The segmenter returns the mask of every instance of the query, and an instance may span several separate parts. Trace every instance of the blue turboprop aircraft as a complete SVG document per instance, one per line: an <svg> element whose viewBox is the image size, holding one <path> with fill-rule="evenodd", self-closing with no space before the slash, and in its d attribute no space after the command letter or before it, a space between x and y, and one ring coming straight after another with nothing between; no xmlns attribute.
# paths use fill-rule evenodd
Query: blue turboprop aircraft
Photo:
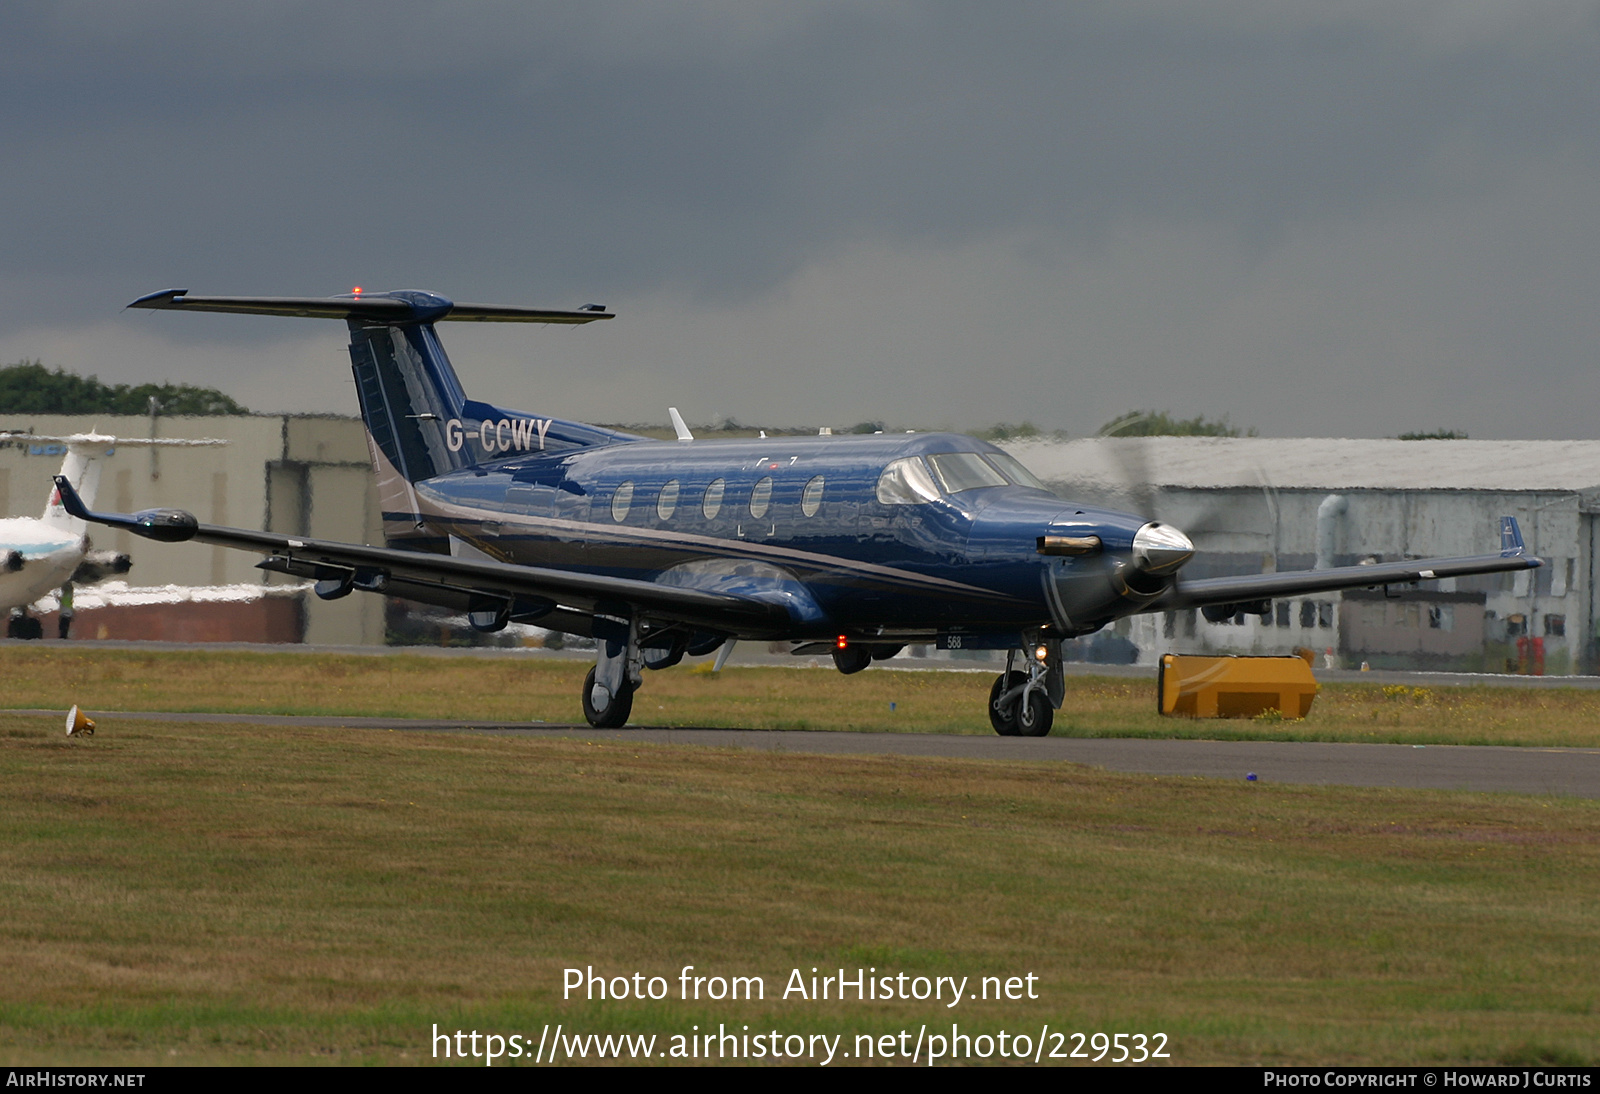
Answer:
<svg viewBox="0 0 1600 1094"><path fill-rule="evenodd" d="M435 332L440 321L496 321L577 324L613 318L598 304L569 312L458 303L425 291L355 293L325 298L203 297L169 289L134 301L132 308L343 318L381 501L387 546L348 544L204 524L183 510L157 509L131 514L89 513L66 479L57 478L63 504L74 515L160 541L196 541L267 553L260 568L313 579L320 598L372 591L465 611L474 628L495 632L514 620L598 640L598 657L580 693L586 719L597 728L625 725L643 675L743 639L791 642L795 653L830 652L839 671L853 674L913 643L1010 651L988 702L992 726L1003 735L1045 736L1065 696L1060 643L1132 614L1199 607L1212 619L1265 610L1273 597L1537 567L1511 518L1504 518L1499 554L1183 581L1180 572L1195 548L1179 529L1144 517L1063 501L1006 452L975 438L947 433L695 441L674 409L678 441L667 443L468 399Z"/></svg>

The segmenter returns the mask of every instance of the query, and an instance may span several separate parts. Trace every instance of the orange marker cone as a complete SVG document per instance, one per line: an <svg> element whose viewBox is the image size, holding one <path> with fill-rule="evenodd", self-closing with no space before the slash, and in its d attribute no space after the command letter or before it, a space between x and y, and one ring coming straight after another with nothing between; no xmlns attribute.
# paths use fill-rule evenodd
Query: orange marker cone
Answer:
<svg viewBox="0 0 1600 1094"><path fill-rule="evenodd" d="M68 736L93 736L96 723L84 714L78 706L74 705L67 714L66 723L66 732Z"/></svg>

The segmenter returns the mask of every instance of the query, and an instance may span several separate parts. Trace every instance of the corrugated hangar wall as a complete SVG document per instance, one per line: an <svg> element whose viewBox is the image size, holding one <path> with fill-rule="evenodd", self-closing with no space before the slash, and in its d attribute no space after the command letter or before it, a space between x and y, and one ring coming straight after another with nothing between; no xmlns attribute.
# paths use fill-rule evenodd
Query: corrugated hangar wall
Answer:
<svg viewBox="0 0 1600 1094"><path fill-rule="evenodd" d="M1470 671L1544 671L1551 674L1597 671L1595 522L1600 503L1600 441L1432 441L1254 438L1128 438L1025 443L1007 446L1064 497L1146 513L1188 531L1199 552L1184 572L1196 576L1313 568L1321 553L1332 566L1391 559L1491 553L1498 548L1498 518L1517 516L1529 550L1548 562L1532 573L1467 578L1427 586L1307 597L1275 602L1271 612L1212 624L1193 612L1136 618L1118 624L1110 656L1132 655L1147 663L1163 652L1289 653L1296 646L1332 652L1335 664Z"/></svg>
<svg viewBox="0 0 1600 1094"><path fill-rule="evenodd" d="M378 505L361 421L352 417L267 415L187 417L32 415L5 418L0 428L52 436L93 431L117 437L224 438L226 447L190 449L119 449L103 461L96 507L124 512L167 506L188 509L204 522L354 542L382 543ZM291 580L256 569L259 555L202 544L153 544L123 531L90 531L96 546L130 554L134 565L126 580L135 586L266 584ZM42 511L62 457L61 446L23 442L0 445L0 514L38 516ZM384 642L384 599L357 595L329 603L307 596L304 640L311 643L376 645Z"/></svg>

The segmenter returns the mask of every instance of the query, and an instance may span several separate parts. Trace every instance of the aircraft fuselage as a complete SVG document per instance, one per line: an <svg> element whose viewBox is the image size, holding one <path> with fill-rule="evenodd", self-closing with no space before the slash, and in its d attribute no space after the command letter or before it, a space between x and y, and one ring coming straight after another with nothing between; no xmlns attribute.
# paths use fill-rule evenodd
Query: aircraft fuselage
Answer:
<svg viewBox="0 0 1600 1094"><path fill-rule="evenodd" d="M780 437L751 441L631 442L553 453L524 453L415 483L416 503L427 528L403 537L410 546L446 553L450 535L500 561L719 589L736 585L741 576L789 582L793 628L782 637L818 637L899 631L975 635L994 631L1004 649L1016 644L1017 629L1052 625L1062 632L1093 630L1116 613L1109 602L1083 619L1066 617L1050 588L1104 567L1099 557L1044 557L1038 551L1042 536L1097 535L1107 551L1122 554L1146 519L1070 503L1045 490L1010 483L967 488L894 504L881 498L880 479L895 461L954 453L1001 453L987 442L954 434ZM412 514L385 513L389 526L416 528Z"/></svg>

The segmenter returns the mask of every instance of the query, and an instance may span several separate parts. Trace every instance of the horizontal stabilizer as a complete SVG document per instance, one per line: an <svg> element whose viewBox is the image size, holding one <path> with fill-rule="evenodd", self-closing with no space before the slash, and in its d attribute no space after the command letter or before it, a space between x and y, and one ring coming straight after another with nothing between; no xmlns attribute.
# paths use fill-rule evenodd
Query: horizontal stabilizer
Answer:
<svg viewBox="0 0 1600 1094"><path fill-rule="evenodd" d="M342 294L329 297L190 296L187 289L169 289L136 299L128 308L197 311L355 320L375 324L456 321L582 324L614 317L600 305L588 305L571 311L488 304L458 303L433 293L407 290L388 292Z"/></svg>
<svg viewBox="0 0 1600 1094"><path fill-rule="evenodd" d="M0 441L54 444L62 444L96 451L116 447L202 447L221 446L229 444L229 440L214 438L198 438L122 437L92 433L64 435L51 435L17 431L0 431Z"/></svg>

